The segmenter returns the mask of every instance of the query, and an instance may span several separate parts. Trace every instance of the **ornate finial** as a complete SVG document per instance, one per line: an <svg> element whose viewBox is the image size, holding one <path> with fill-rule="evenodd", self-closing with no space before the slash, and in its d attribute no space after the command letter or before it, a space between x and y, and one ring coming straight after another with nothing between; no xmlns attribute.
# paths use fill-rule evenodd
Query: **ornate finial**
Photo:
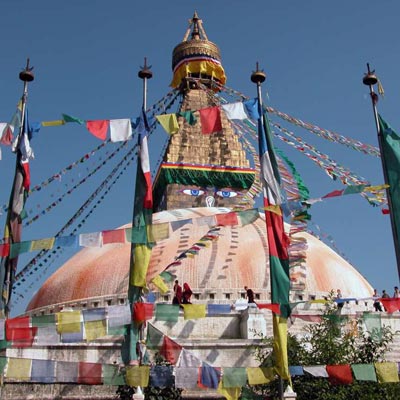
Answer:
<svg viewBox="0 0 400 400"><path fill-rule="evenodd" d="M24 81L25 82L30 82L34 80L34 74L32 73L33 67L29 67L29 64L30 60L28 57L27 62L25 69L20 72L19 75L20 80Z"/></svg>
<svg viewBox="0 0 400 400"><path fill-rule="evenodd" d="M259 64L260 63L256 62L256 71L253 71L252 75L251 76L251 81L254 83L260 84L264 82L266 78L266 74L261 70L259 68Z"/></svg>
<svg viewBox="0 0 400 400"><path fill-rule="evenodd" d="M364 84L368 86L374 86L378 81L378 79L375 74L375 70L372 71L371 72L369 63L367 63L367 68L368 70L366 74L364 74L363 81Z"/></svg>
<svg viewBox="0 0 400 400"><path fill-rule="evenodd" d="M151 79L153 75L152 71L150 70L151 66L150 64L148 67L147 62L147 57L145 57L144 60L144 65L138 73L138 77L142 79Z"/></svg>

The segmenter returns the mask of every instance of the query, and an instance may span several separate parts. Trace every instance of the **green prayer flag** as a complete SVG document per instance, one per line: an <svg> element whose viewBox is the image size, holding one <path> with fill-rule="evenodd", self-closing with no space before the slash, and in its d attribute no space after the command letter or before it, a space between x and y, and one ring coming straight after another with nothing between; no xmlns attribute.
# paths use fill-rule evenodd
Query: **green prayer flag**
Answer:
<svg viewBox="0 0 400 400"><path fill-rule="evenodd" d="M163 339L164 336L162 332L155 328L150 324L148 326L146 342L146 345L148 349L160 349L161 345L162 345Z"/></svg>
<svg viewBox="0 0 400 400"><path fill-rule="evenodd" d="M371 381L376 382L377 380L374 365L370 364L354 364L350 366L352 368L355 379L359 381Z"/></svg>
<svg viewBox="0 0 400 400"><path fill-rule="evenodd" d="M124 337L127 333L127 327L125 326L118 326L116 327L108 327L107 334L113 336L124 335Z"/></svg>
<svg viewBox="0 0 400 400"><path fill-rule="evenodd" d="M223 388L241 387L245 386L247 382L247 373L246 368L242 367L235 367L231 368L223 368Z"/></svg>
<svg viewBox="0 0 400 400"><path fill-rule="evenodd" d="M4 370L7 364L8 358L6 357L0 357L0 375L4 373Z"/></svg>
<svg viewBox="0 0 400 400"><path fill-rule="evenodd" d="M27 252L29 252L31 247L31 241L24 241L22 242L12 243L10 247L10 257L11 259L17 257L19 256L17 255Z"/></svg>
<svg viewBox="0 0 400 400"><path fill-rule="evenodd" d="M381 324L381 315L379 314L372 314L364 311L363 316L363 320L367 330L370 334L373 340L378 342L382 339Z"/></svg>
<svg viewBox="0 0 400 400"><path fill-rule="evenodd" d="M191 125L195 125L197 121L193 113L193 111L188 110L190 111L185 111L177 113L178 116L180 116L184 117L188 124Z"/></svg>
<svg viewBox="0 0 400 400"><path fill-rule="evenodd" d="M73 122L77 123L81 125L84 125L85 123L86 122L82 119L67 115L68 114L62 114L63 120L66 122Z"/></svg>
<svg viewBox="0 0 400 400"><path fill-rule="evenodd" d="M378 115L379 123L379 130L382 139L381 141L382 153L381 155L384 169L387 181L386 183L390 185L388 190L390 195L391 200L390 213L393 227L396 231L397 238L400 238L400 138L384 120L380 115Z"/></svg>
<svg viewBox="0 0 400 400"><path fill-rule="evenodd" d="M242 211L237 212L238 215L242 225L243 226L247 225L254 222L255 221L259 218L259 213L258 209L252 209L248 210Z"/></svg>
<svg viewBox="0 0 400 400"><path fill-rule="evenodd" d="M176 275L172 274L171 273L167 271L164 271L160 273L160 275L165 282L172 282L176 277Z"/></svg>
<svg viewBox="0 0 400 400"><path fill-rule="evenodd" d="M52 325L54 325L56 321L55 314L47 314L49 315L33 316L32 317L32 327L44 327Z"/></svg>
<svg viewBox="0 0 400 400"><path fill-rule="evenodd" d="M343 193L343 195L352 194L361 193L365 189L367 185L350 185L346 187Z"/></svg>
<svg viewBox="0 0 400 400"><path fill-rule="evenodd" d="M167 304L157 304L156 306L156 310L155 314L156 320L163 321L173 322L177 322L178 321L179 311L179 305Z"/></svg>
<svg viewBox="0 0 400 400"><path fill-rule="evenodd" d="M111 385L116 386L125 385L125 380L121 370L120 372L118 365L117 367L117 365L102 364L103 384L106 385Z"/></svg>

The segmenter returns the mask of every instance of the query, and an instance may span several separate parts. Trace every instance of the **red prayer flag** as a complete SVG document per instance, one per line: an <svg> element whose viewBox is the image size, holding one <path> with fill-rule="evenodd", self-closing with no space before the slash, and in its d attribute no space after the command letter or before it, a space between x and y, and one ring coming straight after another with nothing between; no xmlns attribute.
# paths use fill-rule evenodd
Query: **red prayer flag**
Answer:
<svg viewBox="0 0 400 400"><path fill-rule="evenodd" d="M223 214L219 214L215 215L216 219L216 224L222 226L233 226L238 225L238 217L236 212L228 212L230 213Z"/></svg>
<svg viewBox="0 0 400 400"><path fill-rule="evenodd" d="M25 316L23 317L19 317L6 319L5 324L6 331L18 328L29 328L30 326L30 318L29 316Z"/></svg>
<svg viewBox="0 0 400 400"><path fill-rule="evenodd" d="M146 320L148 320L152 318L154 313L154 305L153 303L149 303L137 302L138 303L134 303L133 316L134 320L137 322L142 322Z"/></svg>
<svg viewBox="0 0 400 400"><path fill-rule="evenodd" d="M10 332L11 336L12 347L19 347L17 348L26 347L32 347L34 339L37 333L37 327L31 327L29 328L18 328L14 329Z"/></svg>
<svg viewBox="0 0 400 400"><path fill-rule="evenodd" d="M10 251L10 244L8 243L4 244L1 244L0 247L0 257L7 257L9 255Z"/></svg>
<svg viewBox="0 0 400 400"><path fill-rule="evenodd" d="M113 243L125 243L126 239L125 233L125 229L119 229L115 230L110 230L104 231L102 232L103 240L103 246L104 244Z"/></svg>
<svg viewBox="0 0 400 400"><path fill-rule="evenodd" d="M399 310L400 308L400 298L380 298L379 300L383 305L387 313L392 313Z"/></svg>
<svg viewBox="0 0 400 400"><path fill-rule="evenodd" d="M85 384L98 385L102 384L102 364L98 363L79 362L78 371L78 384Z"/></svg>
<svg viewBox="0 0 400 400"><path fill-rule="evenodd" d="M387 208L382 208L381 210L382 214L386 215L390 214L390 210Z"/></svg>
<svg viewBox="0 0 400 400"><path fill-rule="evenodd" d="M339 385L352 384L353 380L352 373L350 365L346 364L347 365L327 365L326 368L327 374L328 372L329 382L333 385Z"/></svg>
<svg viewBox="0 0 400 400"><path fill-rule="evenodd" d="M166 336L164 336L163 343L161 348L160 353L170 364L174 365L177 363L182 347L178 344Z"/></svg>
<svg viewBox="0 0 400 400"><path fill-rule="evenodd" d="M89 131L90 132L99 139L104 140L106 139L107 132L109 124L109 120L96 120L94 121L86 121L86 126Z"/></svg>
<svg viewBox="0 0 400 400"><path fill-rule="evenodd" d="M7 125L3 131L0 139L0 143L4 145L11 145L13 138L13 133L11 128L10 125Z"/></svg>
<svg viewBox="0 0 400 400"><path fill-rule="evenodd" d="M209 108L200 109L199 111L200 115L201 127L203 134L209 134L215 132L221 131L222 127L219 107L207 107Z"/></svg>
<svg viewBox="0 0 400 400"><path fill-rule="evenodd" d="M342 190L336 190L329 193L323 196L322 198L327 198L331 197L342 196L344 191L344 189Z"/></svg>
<svg viewBox="0 0 400 400"><path fill-rule="evenodd" d="M258 304L257 302L257 307L260 309L268 309L272 311L277 314L280 314L280 305L278 304L272 304L274 303L268 304Z"/></svg>

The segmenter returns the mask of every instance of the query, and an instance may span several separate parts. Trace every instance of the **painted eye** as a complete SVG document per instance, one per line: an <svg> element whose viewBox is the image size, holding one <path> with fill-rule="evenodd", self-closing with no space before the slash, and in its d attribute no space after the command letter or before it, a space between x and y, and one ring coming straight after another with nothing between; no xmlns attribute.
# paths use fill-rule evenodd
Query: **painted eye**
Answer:
<svg viewBox="0 0 400 400"><path fill-rule="evenodd" d="M216 192L217 195L223 198L228 198L235 197L239 194L238 193L234 191L222 190L221 190Z"/></svg>
<svg viewBox="0 0 400 400"><path fill-rule="evenodd" d="M205 193L204 190L198 189L186 189L182 190L182 192L187 195L193 196L195 197L203 195Z"/></svg>

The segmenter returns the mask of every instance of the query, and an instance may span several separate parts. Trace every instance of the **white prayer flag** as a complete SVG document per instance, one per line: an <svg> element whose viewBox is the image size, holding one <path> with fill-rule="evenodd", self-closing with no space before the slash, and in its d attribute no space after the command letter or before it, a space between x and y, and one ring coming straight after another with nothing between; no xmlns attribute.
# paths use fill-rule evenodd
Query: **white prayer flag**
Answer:
<svg viewBox="0 0 400 400"><path fill-rule="evenodd" d="M115 120L110 120L110 137L112 142L125 141L131 139L132 135L132 128L130 119L113 119Z"/></svg>

